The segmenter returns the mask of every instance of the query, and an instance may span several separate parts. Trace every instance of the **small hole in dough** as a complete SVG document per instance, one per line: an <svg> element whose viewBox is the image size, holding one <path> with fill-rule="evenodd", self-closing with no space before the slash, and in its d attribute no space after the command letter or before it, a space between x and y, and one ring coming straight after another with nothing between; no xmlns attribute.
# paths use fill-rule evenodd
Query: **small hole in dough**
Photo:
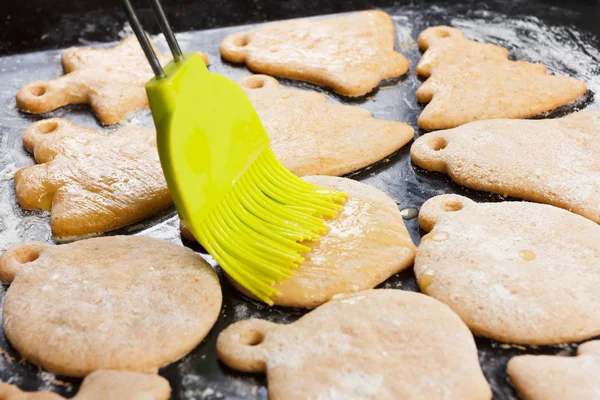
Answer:
<svg viewBox="0 0 600 400"><path fill-rule="evenodd" d="M37 85L39 86L35 86L31 87L31 94L34 96L38 97L43 96L46 92L46 87L42 85Z"/></svg>
<svg viewBox="0 0 600 400"><path fill-rule="evenodd" d="M41 253L37 250L25 248L23 249L19 249L14 255L15 260L20 263L23 264L27 263L32 262L38 259Z"/></svg>
<svg viewBox="0 0 600 400"><path fill-rule="evenodd" d="M438 35L436 35L440 38L443 38L451 36L450 35L450 33L446 30L440 30L439 32L438 30Z"/></svg>
<svg viewBox="0 0 600 400"><path fill-rule="evenodd" d="M435 151L439 151L447 147L447 140L441 137L436 137L438 138L435 138L432 144L432 149Z"/></svg>
<svg viewBox="0 0 600 400"><path fill-rule="evenodd" d="M58 127L58 122L54 121L49 121L51 122L45 122L38 126L38 132L41 134L48 134L55 131Z"/></svg>
<svg viewBox="0 0 600 400"><path fill-rule="evenodd" d="M241 47L246 47L244 46L248 45L249 41L248 37L244 35L245 36L239 36L235 38L234 43L236 46Z"/></svg>
<svg viewBox="0 0 600 400"><path fill-rule="evenodd" d="M258 89L263 88L265 83L263 79L257 78L253 79L250 79L246 81L245 86L250 89Z"/></svg>
<svg viewBox="0 0 600 400"><path fill-rule="evenodd" d="M454 202L445 203L443 206L443 210L446 212L455 212L463 209L463 205L461 202L457 201L452 201Z"/></svg>
<svg viewBox="0 0 600 400"><path fill-rule="evenodd" d="M261 344L264 340L265 335L261 332L256 330L253 330L249 332L241 339L243 343L249 346L255 346Z"/></svg>

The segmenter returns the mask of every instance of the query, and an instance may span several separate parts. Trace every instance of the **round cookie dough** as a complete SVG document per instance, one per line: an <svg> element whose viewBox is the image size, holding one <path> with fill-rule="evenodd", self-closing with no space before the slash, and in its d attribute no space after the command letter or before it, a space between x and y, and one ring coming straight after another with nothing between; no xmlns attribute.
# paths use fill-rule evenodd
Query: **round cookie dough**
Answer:
<svg viewBox="0 0 600 400"><path fill-rule="evenodd" d="M338 296L289 325L279 325L262 320L254 319L238 322L230 326L221 333L217 341L217 352L220 359L231 368L247 372L266 372L269 400L330 399L424 400L429 399L468 400L491 400L491 392L479 365L477 351L472 335L459 317L443 304L422 294L398 290L368 290L361 292Z"/></svg>
<svg viewBox="0 0 600 400"><path fill-rule="evenodd" d="M84 240L66 245L54 246L37 243L26 243L10 249L0 257L0 278L11 283L7 291L3 306L3 323L7 338L24 358L57 374L75 376L84 376L97 369L108 369L155 373L157 369L182 357L198 345L215 323L220 311L222 298L218 277L212 268L198 255L190 249L165 241L139 236L115 236Z"/></svg>
<svg viewBox="0 0 600 400"><path fill-rule="evenodd" d="M313 176L302 178L316 185L344 192L349 196L339 215L326 223L331 230L317 242L308 242L302 243L312 248L311 252L304 255L305 261L301 263L290 279L285 280L276 285L281 295L273 299L275 305L295 307L315 307L329 300L336 294L352 292L373 288L398 272L412 266L416 250L396 204L389 196L371 186L346 178L323 176ZM182 223L182 235L188 239L193 239L186 229ZM230 279L234 286L246 295L251 295L247 291Z"/></svg>
<svg viewBox="0 0 600 400"><path fill-rule="evenodd" d="M525 202L476 203L464 197L455 195L442 195L429 200L421 208L419 219L422 228L430 233L423 238L415 260L415 273L420 287L423 292L449 305L465 322L475 334L506 342L533 345L552 344L584 340L600 335L600 226L586 218L552 206Z"/></svg>

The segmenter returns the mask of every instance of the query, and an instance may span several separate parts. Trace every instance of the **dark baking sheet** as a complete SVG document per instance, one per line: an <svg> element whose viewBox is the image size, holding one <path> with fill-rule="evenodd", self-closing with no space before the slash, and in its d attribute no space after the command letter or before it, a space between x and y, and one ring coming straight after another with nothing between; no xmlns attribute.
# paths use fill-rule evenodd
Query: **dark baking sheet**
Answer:
<svg viewBox="0 0 600 400"><path fill-rule="evenodd" d="M501 2L474 3L418 2L386 9L394 18L397 30L397 48L411 60L411 70L406 76L387 82L377 91L360 99L345 99L313 85L283 80L284 85L323 92L334 102L358 105L371 111L375 117L408 122L414 127L422 107L416 102L414 93L420 82L413 72L420 55L415 42L418 33L430 25L451 24L463 29L470 37L510 47L512 58L545 63L552 72L572 75L587 80L590 90L583 99L545 117L559 116L580 108L600 108L593 95L600 86L599 27L592 3L574 3L563 8L551 2L519 1L505 4ZM93 10L86 15L72 12L61 17L44 14L42 1L37 16L45 23L32 29L24 29L21 43L18 31L7 29L0 33L0 54L12 54L43 47L56 49L0 57L0 251L15 243L28 240L50 241L47 213L21 210L15 201L12 176L17 168L33 164L31 157L22 149L21 134L30 123L48 116L68 118L78 124L99 129L99 125L86 106L69 106L44 116L27 116L16 111L13 97L20 86L30 81L52 78L61 74L58 48L70 45L95 45L94 40L116 40L127 34L119 8L110 2L103 11ZM241 296L226 282L222 280L224 300L220 318L207 338L191 354L161 370L172 386L174 399L262 399L267 397L264 376L236 373L216 361L215 343L218 333L232 322L254 317L279 322L291 322L306 312L298 309L270 308ZM458 193L480 201L503 201L500 196L465 189L453 183L444 175L421 170L410 163L408 146L374 166L349 176L383 190L398 202L400 208L419 207L426 199L442 193ZM166 7L175 27L182 29L293 16L370 7L374 5L358 1L347 3L345 7L336 2L316 5L315 1L281 3L281 7L261 7L259 3L231 2L234 7L244 3L249 10L246 14L233 11L228 15L221 10L216 15L224 14L220 21L203 6L184 1L186 13L181 14L181 5ZM510 346L477 337L480 361L493 390L495 399L517 399L505 373L506 362L515 354L572 354L575 346L530 347ZM22 361L1 333L0 380L16 384L25 390L51 390L70 397L76 392L80 380L54 376ZM199 50L208 53L211 60L210 70L237 79L249 73L245 67L221 61L218 51L219 41L228 34L248 27L229 28L177 34L184 51ZM181 243L177 217L172 209L115 233L142 234ZM387 280L380 287L417 291L413 270L409 269ZM127 122L152 126L148 110L135 113ZM406 222L412 237L418 244L421 234L415 219ZM141 10L146 23L150 21L148 13ZM108 133L117 127L102 129ZM56 27L47 21L58 21Z"/></svg>

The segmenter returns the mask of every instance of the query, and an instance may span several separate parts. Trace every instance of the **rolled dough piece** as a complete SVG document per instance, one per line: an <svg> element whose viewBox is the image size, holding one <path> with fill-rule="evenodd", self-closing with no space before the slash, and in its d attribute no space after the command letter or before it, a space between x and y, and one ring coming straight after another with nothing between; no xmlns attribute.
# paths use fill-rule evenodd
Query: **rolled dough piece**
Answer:
<svg viewBox="0 0 600 400"><path fill-rule="evenodd" d="M304 177L304 179L318 186L345 192L348 198L340 213L334 219L327 221L330 231L317 242L303 242L313 250L304 255L305 259L290 278L279 283L274 287L280 292L279 296L273 299L275 305L294 307L315 307L329 300L337 294L353 292L373 288L393 275L411 266L415 256L415 247L405 226L397 206L390 197L371 186L345 178L318 176ZM194 239L183 225L182 232L185 238ZM235 287L246 295L252 296L239 285L232 281Z"/></svg>
<svg viewBox="0 0 600 400"><path fill-rule="evenodd" d="M509 120L503 119L473 122L454 129L432 132L417 139L411 147L411 158L415 164L428 170L446 173L459 184L472 188L554 205L584 216L600 224L600 111L583 111L560 119L536 120Z"/></svg>
<svg viewBox="0 0 600 400"><path fill-rule="evenodd" d="M149 106L144 86L153 77L153 73L135 36L130 36L111 48L69 48L62 53L62 64L66 74L59 78L27 84L18 91L16 98L17 106L20 110L34 114L45 113L69 104L89 104L101 123L105 125L114 124L122 120L131 112ZM159 60L163 66L171 59L170 55L157 53ZM203 55L205 62L209 61Z"/></svg>
<svg viewBox="0 0 600 400"><path fill-rule="evenodd" d="M464 197L455 195L442 195L426 201L420 211L419 221L423 229L431 232L423 238L415 260L415 272L421 291L449 305L465 322L475 334L506 342L535 345L552 344L584 340L600 334L600 298L597 291L600 286L600 226L586 218L552 206L524 202L476 203Z"/></svg>
<svg viewBox="0 0 600 400"><path fill-rule="evenodd" d="M137 236L113 236L85 240L58 246L35 243L26 243L10 249L0 257L0 278L11 283L6 293L3 306L3 323L7 338L17 351L26 359L57 374L73 376L84 376L98 369L112 369L151 373L185 355L200 343L216 321L221 308L221 292L218 277L211 267L198 255L190 249L165 241Z"/></svg>
<svg viewBox="0 0 600 400"><path fill-rule="evenodd" d="M161 376L122 371L99 370L91 373L84 379L76 396L72 397L72 400L105 400L109 399L144 400L169 400L171 389L167 380ZM48 392L22 392L16 386L0 383L0 400L65 400L62 396Z"/></svg>
<svg viewBox="0 0 600 400"><path fill-rule="evenodd" d="M23 141L27 150L33 153L38 165L23 168L17 171L14 177L17 199L22 208L51 210L51 222L52 232L55 237L62 238L94 234L119 228L142 219L168 207L172 202L159 161L154 130L131 126L122 128L111 134L102 134L91 129L77 126L65 119L46 119L33 124L25 132Z"/></svg>
<svg viewBox="0 0 600 400"><path fill-rule="evenodd" d="M600 400L600 341L590 341L579 346L577 357L543 356L528 355L513 357L508 364L507 371L522 400Z"/></svg>
<svg viewBox="0 0 600 400"><path fill-rule="evenodd" d="M240 84L254 105L271 139L271 146L275 154L287 169L299 176L312 175L343 175L365 167L382 159L401 148L413 138L414 132L412 127L401 122L373 119L368 111L358 107L327 103L326 97L316 92L282 88L274 78L263 75L254 75L243 78Z"/></svg>
<svg viewBox="0 0 600 400"><path fill-rule="evenodd" d="M475 120L502 118L523 118L537 115L569 103L584 94L587 89L585 82L569 77L549 75L544 65L520 61L508 61L508 51L500 47L482 44L466 39L462 33L454 28L440 26L424 30L419 37L419 46L426 51L417 68L417 73L428 78L417 90L417 101L428 104L418 118L419 127L430 130L453 128Z"/></svg>
<svg viewBox="0 0 600 400"><path fill-rule="evenodd" d="M362 96L373 90L382 80L403 75L408 71L408 60L401 54L394 51L395 36L393 23L389 15L381 11L372 10L334 18L284 21L265 25L255 30L231 34L224 39L220 47L221 55L228 61L239 63L246 63L251 70L260 73L305 81L332 88L337 93L348 96Z"/></svg>
<svg viewBox="0 0 600 400"><path fill-rule="evenodd" d="M225 329L219 336L217 342L217 353L220 360L233 369L248 372L266 372L269 400L318 398L341 399L453 399L468 400L491 399L491 392L479 366L477 351L472 335L459 317L443 304L422 294L398 290L368 290L337 297L289 325L279 325L262 320L254 319L238 322Z"/></svg>

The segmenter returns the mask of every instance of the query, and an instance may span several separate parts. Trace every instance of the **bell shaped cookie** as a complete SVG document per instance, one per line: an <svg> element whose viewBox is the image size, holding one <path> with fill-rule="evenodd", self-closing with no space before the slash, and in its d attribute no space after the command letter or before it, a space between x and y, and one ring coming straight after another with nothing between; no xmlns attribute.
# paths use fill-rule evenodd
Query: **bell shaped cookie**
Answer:
<svg viewBox="0 0 600 400"><path fill-rule="evenodd" d="M280 86L274 78L263 75L252 75L241 79L240 85L253 103L271 140L271 147L278 158L287 169L299 176L312 175L343 175L373 164L398 150L413 138L414 132L411 126L400 122L373 119L369 112L359 107L328 103L324 95L311 91L287 89Z"/></svg>
<svg viewBox="0 0 600 400"><path fill-rule="evenodd" d="M525 202L476 203L465 197L454 195L440 195L425 202L420 211L419 220L421 228L431 232L423 237L416 256L414 269L421 291L449 305L465 322L475 334L510 343L537 345L564 343L589 339L600 334L600 298L597 291L600 286L600 226L586 218L552 206Z"/></svg>
<svg viewBox="0 0 600 400"><path fill-rule="evenodd" d="M220 49L222 57L230 62L245 63L254 72L310 82L315 84L329 87L339 94L347 96L361 96L370 92L383 80L404 75L408 70L408 60L401 54L394 51L395 36L393 23L389 15L381 11L372 10L334 18L312 19L303 19L271 23L254 30L235 33L226 37L221 44Z"/></svg>
<svg viewBox="0 0 600 400"><path fill-rule="evenodd" d="M24 208L50 210L52 233L56 238L67 238L99 233L119 228L142 219L164 209L172 204L158 157L155 132L149 129L131 126L122 128L111 134L103 134L87 128L77 126L65 119L46 119L31 125L26 131L23 139L26 149L34 154L37 165L23 168L16 172L14 179L18 203Z"/></svg>
<svg viewBox="0 0 600 400"><path fill-rule="evenodd" d="M279 325L262 320L254 319L238 322L225 329L219 336L217 342L217 353L221 361L233 369L248 372L266 372L269 398L273 400L283 399L290 400L311 398L370 399L438 399L483 400L491 399L491 392L480 368L473 337L459 317L443 304L422 294L398 290L370 290L338 297L288 325Z"/></svg>
<svg viewBox="0 0 600 400"><path fill-rule="evenodd" d="M600 111L583 111L562 118L539 120L516 120L500 119L474 122L452 129L432 132L418 138L411 147L411 158L416 165L428 170L446 173L456 182L466 187L553 205L584 216L600 224Z"/></svg>
<svg viewBox="0 0 600 400"><path fill-rule="evenodd" d="M201 342L216 321L221 308L221 291L218 277L210 265L192 250L166 241L138 236L113 236L85 240L58 246L41 243L26 243L13 247L0 256L0 278L10 284L4 298L2 321L7 338L24 359L57 374L82 377L98 369L108 369L152 373L184 356Z"/></svg>
<svg viewBox="0 0 600 400"><path fill-rule="evenodd" d="M417 89L417 101L424 103L428 103L418 119L419 126L426 130L449 129L476 120L500 118L523 118L537 115L569 103L584 94L587 88L584 82L573 78L548 74L546 67L540 64L508 60L508 51L500 47L478 43L464 38L461 32L453 28L440 26L425 30L419 37L419 46L426 51L417 69L418 74L429 78Z"/></svg>
<svg viewBox="0 0 600 400"><path fill-rule="evenodd" d="M303 256L305 260L301 263L290 278L281 282L274 287L280 292L273 300L275 305L295 307L315 307L329 300L336 295L373 288L393 275L411 266L415 255L415 247L405 226L396 203L385 194L374 188L365 184L345 178L317 176L303 178L316 185L346 193L348 198L340 213L332 220L326 221L329 231L319 241L302 243L313 250ZM193 239L188 230L182 227L182 232L186 238ZM250 296L242 287L232 282L237 289Z"/></svg>
<svg viewBox="0 0 600 400"><path fill-rule="evenodd" d="M600 398L600 341L595 340L580 345L576 357L548 356L544 355L540 356L527 355L514 357L508 363L507 372L520 397L524 400L595 400Z"/></svg>
<svg viewBox="0 0 600 400"><path fill-rule="evenodd" d="M83 381L77 394L70 399L77 400L95 400L116 399L139 400L169 400L171 389L167 380L161 376L122 371L102 370L97 370L88 375ZM62 396L48 392L23 392L13 385L0 383L0 399L5 400L65 400Z"/></svg>
<svg viewBox="0 0 600 400"><path fill-rule="evenodd" d="M42 114L69 104L89 104L101 123L105 125L117 123L125 118L129 113L149 106L144 86L154 75L135 36L130 36L113 48L69 48L62 53L62 64L66 74L59 78L27 84L18 91L16 98L17 106L20 110L34 114ZM160 62L164 65L170 60L171 56L166 54L157 54Z"/></svg>

